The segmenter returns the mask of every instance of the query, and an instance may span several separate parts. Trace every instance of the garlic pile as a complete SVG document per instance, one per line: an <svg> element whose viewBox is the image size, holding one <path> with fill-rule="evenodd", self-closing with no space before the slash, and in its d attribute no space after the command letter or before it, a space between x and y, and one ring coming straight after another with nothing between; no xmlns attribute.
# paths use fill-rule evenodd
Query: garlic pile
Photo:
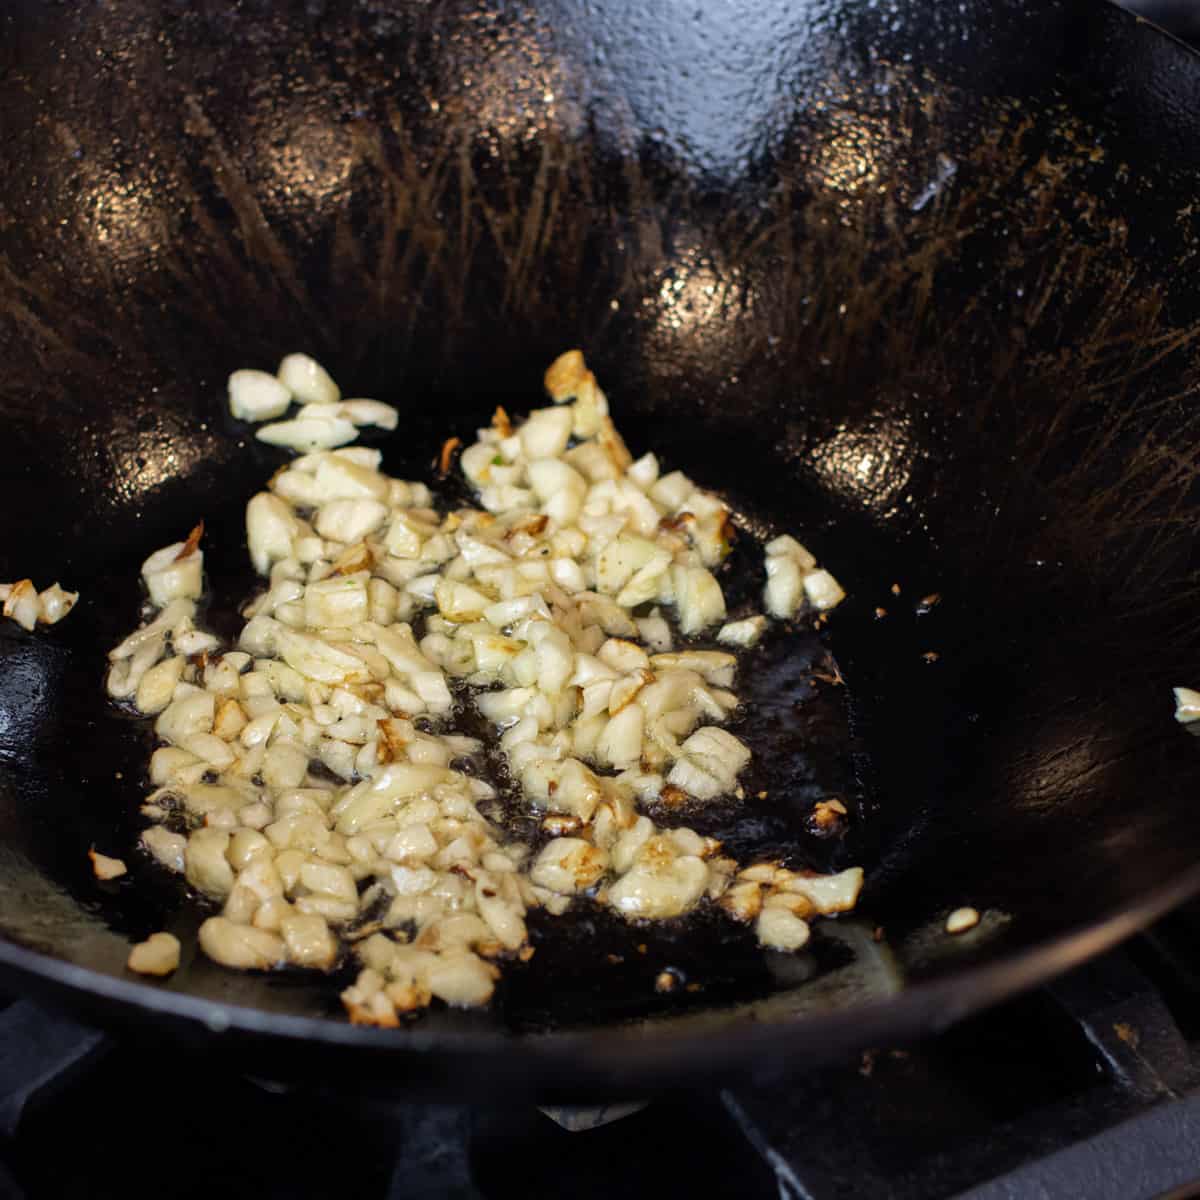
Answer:
<svg viewBox="0 0 1200 1200"><path fill-rule="evenodd" d="M721 724L736 710L736 654L676 644L676 636L708 634L734 649L754 645L766 625L761 615L724 624L727 607L715 572L729 549L730 511L679 471L663 474L653 453L633 460L609 417L606 399L577 350L553 363L545 379L555 406L535 411L517 428L501 409L460 459L482 507L439 514L427 487L386 477L377 451L359 447L318 450L293 460L246 507L251 560L270 586L249 605L237 647L225 650L194 625L204 566L199 534L151 555L142 570L155 615L111 653L108 692L154 717L162 745L151 758L145 849L224 908L201 926L200 942L207 955L233 968L332 967L348 941L363 970L342 997L352 1020L387 1025L436 997L450 1004L482 1005L491 997L500 961L531 956L524 917L535 906L559 915L581 895L634 920L675 918L707 899L755 927L763 944L790 951L805 945L811 916L853 908L863 876L857 867L828 878L760 862L741 869L714 840L686 828L659 828L641 806L742 797L738 781L751 751ZM535 855L479 813L495 791L472 768L482 744L454 731L455 714L470 704L490 722L513 779L548 838ZM340 403L336 386L313 360L292 354L275 377L237 371L229 383L233 411L252 418L282 413L283 393L308 401L296 421L354 419L306 409ZM794 538L768 545L766 607L776 617L833 607L842 591ZM314 444L310 429L288 444Z"/></svg>

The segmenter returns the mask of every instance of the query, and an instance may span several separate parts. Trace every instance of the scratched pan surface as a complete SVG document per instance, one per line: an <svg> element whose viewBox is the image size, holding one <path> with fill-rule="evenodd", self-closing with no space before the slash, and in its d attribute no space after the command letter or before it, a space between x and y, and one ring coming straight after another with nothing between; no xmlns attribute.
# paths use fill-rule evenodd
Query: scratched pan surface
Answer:
<svg viewBox="0 0 1200 1200"><path fill-rule="evenodd" d="M0 578L61 579L85 598L52 632L0 631L0 961L9 983L126 1029L229 1057L250 1071L372 1087L597 1095L818 1059L931 1030L1100 950L1200 887L1200 746L1171 720L1170 684L1200 680L1193 526L1197 516L1196 309L1200 65L1184 47L1113 9L1068 3L689 4L208 4L120 0L102 7L19 3L5 9L0 92L0 338ZM192 955L167 984L139 983L122 971L129 942L159 927L194 930L194 908L132 852L146 735L101 701L102 651L135 618L137 562L204 516L215 586L244 589L239 510L278 461L223 413L224 375L305 347L349 387L400 407L403 435L382 442L389 470L423 476L443 437L471 429L499 402L518 412L538 401L539 369L565 345L586 346L630 438L725 491L749 527L799 531L850 590L822 646L794 638L741 685L761 703L748 728L780 805L751 804L731 835L786 840L799 861L867 866L862 921L825 922L809 956L772 960L716 920L633 934L588 916L536 931L538 950L487 1014L434 1012L400 1033L348 1027L336 1014L336 982L228 974ZM853 802L846 835L821 841L796 832L815 796L837 791ZM134 879L101 889L86 868L88 845L127 851ZM948 909L967 902L986 914L978 934L952 941L937 933ZM651 981L667 965L701 989L657 998ZM813 679L832 653L848 686Z"/></svg>

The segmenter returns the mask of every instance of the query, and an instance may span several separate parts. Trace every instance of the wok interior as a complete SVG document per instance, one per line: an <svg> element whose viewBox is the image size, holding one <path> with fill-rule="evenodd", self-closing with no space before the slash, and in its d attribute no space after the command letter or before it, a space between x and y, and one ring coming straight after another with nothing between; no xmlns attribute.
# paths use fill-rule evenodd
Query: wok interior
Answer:
<svg viewBox="0 0 1200 1200"><path fill-rule="evenodd" d="M402 431L382 444L389 472L424 477L444 437L473 430L499 402L518 413L538 402L541 368L568 344L584 346L629 441L725 492L748 526L797 532L851 592L828 636L847 680L864 811L844 855L867 866L866 919L886 925L890 960L847 925L827 983L790 988L736 1009L770 1021L845 1003L1020 949L1129 907L1194 866L1200 749L1171 722L1169 685L1197 679L1193 545L1197 444L1191 407L1193 309L1174 277L1190 255L1195 164L1134 133L1102 103L1118 44L1195 74L1183 50L1107 11L1074 55L1003 7L936 15L932 39L911 11L890 31L834 4L770 14L796 35L790 51L760 67L776 101L759 124L715 132L672 101L682 68L649 25L615 30L603 15L564 9L486 15L468 5L342 6L298 27L269 6L233 15L138 1L94 13L20 9L2 96L16 134L3 149L5 374L0 487L7 519L0 575L81 588L85 603L50 635L0 632L0 928L14 941L119 976L130 937L188 923L177 892L139 870L139 888L100 889L87 871L86 847L132 840L145 738L102 703L103 650L135 619L139 560L204 516L214 570L238 578L242 505L280 461L225 414L225 374L305 348L348 388L398 405ZM196 958L166 987L274 1012L325 1013L330 987L230 974ZM984 937L951 946L928 931L962 903L996 914ZM664 76L657 84L613 48L644 35ZM490 1028L499 1018L444 1012L427 1019L431 1031ZM725 1010L675 1017L680 1028L729 1018ZM1168 105L1158 133L1179 138L1180 112Z"/></svg>

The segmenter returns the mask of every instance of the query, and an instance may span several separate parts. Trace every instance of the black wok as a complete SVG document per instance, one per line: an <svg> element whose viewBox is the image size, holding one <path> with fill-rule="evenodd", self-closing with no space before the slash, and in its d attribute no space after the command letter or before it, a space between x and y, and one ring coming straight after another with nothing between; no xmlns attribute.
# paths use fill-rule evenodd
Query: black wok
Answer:
<svg viewBox="0 0 1200 1200"><path fill-rule="evenodd" d="M0 631L0 960L8 983L110 1024L226 1056L247 1071L376 1087L612 1093L765 1067L789 1068L929 1031L1099 952L1200 888L1200 746L1172 720L1170 685L1200 681L1194 528L1200 504L1196 371L1200 65L1186 48L1112 7L1085 3L639 5L210 4L117 0L104 6L8 5L0 79L0 311L3 315L0 576L81 588L79 609L51 632ZM401 1033L352 1027L340 1020L331 984L226 973L192 954L167 984L137 982L122 969L129 943L155 929L194 930L197 918L181 894L138 859L129 882L103 888L89 874L87 847L133 853L146 735L101 700L103 650L136 618L136 563L204 516L215 577L239 581L241 506L278 461L224 414L224 375L307 348L350 388L400 405L403 432L383 444L390 471L424 475L443 437L536 402L543 364L569 344L585 346L635 447L668 446L670 460L726 491L746 526L800 531L851 592L825 636L848 685L772 721L805 739L805 712L827 712L858 809L849 834L822 855L868 866L862 922L826 922L814 954L785 970L735 947L741 982L661 1001L648 982L679 955L697 980L726 978L720 930L653 933L645 958L606 978L596 964L610 928L539 940L537 994L520 986L489 1015L435 1012ZM989 914L978 935L956 940L939 933L946 911L963 903Z"/></svg>

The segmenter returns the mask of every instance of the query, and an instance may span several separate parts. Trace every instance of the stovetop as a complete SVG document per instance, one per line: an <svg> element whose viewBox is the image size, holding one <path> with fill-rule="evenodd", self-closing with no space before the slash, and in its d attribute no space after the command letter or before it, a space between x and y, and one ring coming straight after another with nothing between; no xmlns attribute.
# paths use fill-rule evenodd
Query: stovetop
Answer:
<svg viewBox="0 0 1200 1200"><path fill-rule="evenodd" d="M303 1092L235 1075L182 1052L174 1057L88 1030L19 999L0 1012L0 1200L87 1196L99 1200L222 1195L227 1200L297 1200L343 1194L366 1200L570 1196L579 1200L676 1196L840 1200L847 1197L1120 1200L1189 1195L1200 1176L1200 903L1171 915L1132 943L1057 982L911 1047L880 1046L853 1062L818 1071L783 1071L726 1089L667 1095L604 1109L359 1103L352 1097Z"/></svg>

